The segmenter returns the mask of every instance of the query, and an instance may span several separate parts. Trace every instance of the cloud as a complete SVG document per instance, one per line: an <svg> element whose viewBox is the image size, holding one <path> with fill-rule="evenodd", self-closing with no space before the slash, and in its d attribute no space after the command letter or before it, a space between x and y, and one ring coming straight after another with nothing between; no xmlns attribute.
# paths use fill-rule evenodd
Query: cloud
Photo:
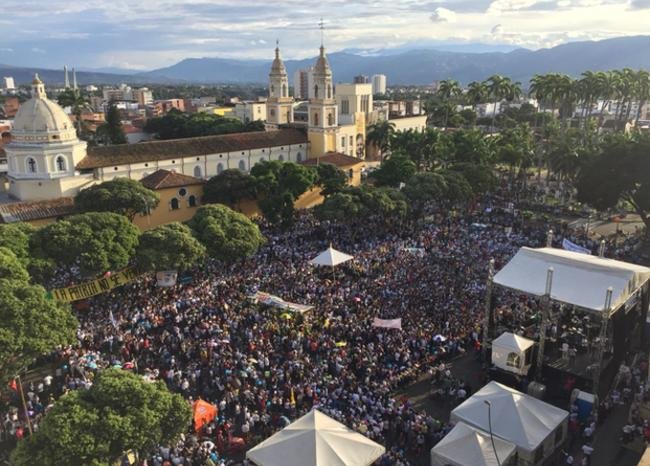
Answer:
<svg viewBox="0 0 650 466"><path fill-rule="evenodd" d="M14 49L10 48L0 48L0 53L14 53Z"/></svg>
<svg viewBox="0 0 650 466"><path fill-rule="evenodd" d="M47 52L44 49L36 47L32 47L31 50L34 53L40 54L44 54Z"/></svg>
<svg viewBox="0 0 650 466"><path fill-rule="evenodd" d="M491 34L497 36L495 35L499 35L503 33L503 26L500 24L498 24L491 28Z"/></svg>
<svg viewBox="0 0 650 466"><path fill-rule="evenodd" d="M456 14L454 11L441 7L439 7L434 10L429 19L434 22L455 22L456 18Z"/></svg>
<svg viewBox="0 0 650 466"><path fill-rule="evenodd" d="M650 0L632 0L629 8L632 10L650 9Z"/></svg>

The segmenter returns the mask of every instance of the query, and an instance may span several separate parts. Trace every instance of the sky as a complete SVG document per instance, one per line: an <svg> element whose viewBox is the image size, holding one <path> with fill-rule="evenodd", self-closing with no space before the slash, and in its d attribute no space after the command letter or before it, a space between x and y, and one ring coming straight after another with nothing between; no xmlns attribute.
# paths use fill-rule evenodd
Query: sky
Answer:
<svg viewBox="0 0 650 466"><path fill-rule="evenodd" d="M325 44L329 52L347 49L375 49L443 44L473 44L508 45L536 49L578 40L596 40L619 36L648 34L650 19L650 0L237 0L15 0L2 0L0 19L0 63L9 65L60 68L65 64L79 68L119 68L147 70L171 65L185 58L212 57L272 59L275 41L279 40L284 58L305 58L315 56L320 42L319 19L323 17Z"/></svg>

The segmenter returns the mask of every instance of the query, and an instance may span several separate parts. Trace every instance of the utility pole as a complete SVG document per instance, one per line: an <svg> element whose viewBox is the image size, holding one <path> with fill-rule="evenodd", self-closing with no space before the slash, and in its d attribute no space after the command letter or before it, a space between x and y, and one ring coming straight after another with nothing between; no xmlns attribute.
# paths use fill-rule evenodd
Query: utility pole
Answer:
<svg viewBox="0 0 650 466"><path fill-rule="evenodd" d="M546 332L550 315L551 299L551 292L554 269L550 266L547 271L547 275L545 293L541 299L541 316L540 331L538 352L537 356L536 375L536 381L541 382L544 357L544 353L546 336Z"/></svg>
<svg viewBox="0 0 650 466"><path fill-rule="evenodd" d="M601 316L601 325L600 329L596 355L595 369L593 373L593 396L599 396L600 381L602 369L602 364L605 348L605 344L607 337L607 331L609 323L609 317L611 312L611 308L613 291L613 287L608 287L606 293L605 304Z"/></svg>
<svg viewBox="0 0 650 466"><path fill-rule="evenodd" d="M484 400L484 403L487 405L488 409L488 424L490 437L493 450L497 464L497 466L501 466L500 460L499 460L496 448L495 446L493 434L491 422L491 402L488 400Z"/></svg>
<svg viewBox="0 0 650 466"><path fill-rule="evenodd" d="M488 276L486 282L486 290L484 308L485 315L483 329L483 353L487 363L488 342L491 341L491 337L492 331L491 327L492 321L492 304L493 282L495 267L495 263L494 259L490 259L488 267Z"/></svg>

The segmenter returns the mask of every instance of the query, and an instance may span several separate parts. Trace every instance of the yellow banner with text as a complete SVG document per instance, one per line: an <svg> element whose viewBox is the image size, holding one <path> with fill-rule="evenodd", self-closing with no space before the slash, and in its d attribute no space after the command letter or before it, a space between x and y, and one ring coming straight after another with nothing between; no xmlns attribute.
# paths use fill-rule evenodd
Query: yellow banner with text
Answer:
<svg viewBox="0 0 650 466"><path fill-rule="evenodd" d="M137 278L139 274L134 268L127 268L107 276L77 285L69 287L52 290L51 294L54 299L65 302L71 302L84 299L107 292L115 288L123 285Z"/></svg>

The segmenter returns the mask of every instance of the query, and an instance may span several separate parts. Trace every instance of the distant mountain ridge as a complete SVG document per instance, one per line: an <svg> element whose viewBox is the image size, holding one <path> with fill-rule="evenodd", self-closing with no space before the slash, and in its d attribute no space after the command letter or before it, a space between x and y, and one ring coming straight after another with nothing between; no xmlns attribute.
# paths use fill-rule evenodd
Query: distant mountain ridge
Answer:
<svg viewBox="0 0 650 466"><path fill-rule="evenodd" d="M635 69L650 69L650 36L632 36L595 41L566 43L552 48L536 50L518 49L507 52L495 51L483 53L429 49L399 50L380 50L377 54L345 51L328 54L335 82L349 82L357 75L387 74L389 85L426 84L451 77L464 84L476 80L483 80L493 74L501 74L526 84L535 73L561 72L576 76L587 70L607 70L627 67ZM92 72L77 72L78 81L83 84L88 83L114 84L124 82L135 84L156 83L267 83L271 60L248 60L217 58L187 58L171 66L147 72L123 74ZM0 76L13 76L19 84L30 82L34 71L38 71L47 83L63 83L63 71L16 68L0 65ZM313 65L316 57L302 60L284 60L291 80L295 70Z"/></svg>

